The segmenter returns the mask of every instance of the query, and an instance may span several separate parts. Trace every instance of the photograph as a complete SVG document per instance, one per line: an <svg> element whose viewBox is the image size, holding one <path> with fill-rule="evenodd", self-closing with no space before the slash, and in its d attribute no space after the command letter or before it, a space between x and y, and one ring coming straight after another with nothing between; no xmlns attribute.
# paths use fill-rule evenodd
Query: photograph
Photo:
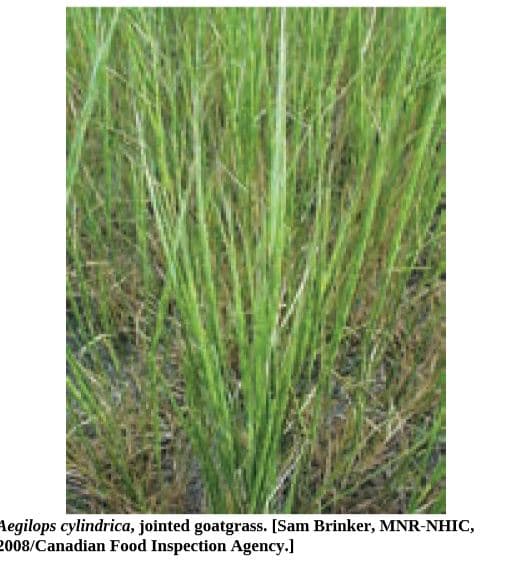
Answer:
<svg viewBox="0 0 521 561"><path fill-rule="evenodd" d="M64 470L65 508L67 514L446 514L446 9L421 7L85 8L66 8L66 204L66 367L62 375L66 424Z"/></svg>

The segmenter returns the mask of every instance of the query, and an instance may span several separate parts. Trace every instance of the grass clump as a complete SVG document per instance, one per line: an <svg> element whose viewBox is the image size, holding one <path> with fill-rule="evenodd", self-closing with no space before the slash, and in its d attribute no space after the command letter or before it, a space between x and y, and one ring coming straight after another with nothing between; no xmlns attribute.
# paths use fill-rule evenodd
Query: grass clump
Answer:
<svg viewBox="0 0 521 561"><path fill-rule="evenodd" d="M68 9L67 16L67 315L68 509L81 512L444 512L444 476L445 387L444 372L445 12L441 9Z"/></svg>

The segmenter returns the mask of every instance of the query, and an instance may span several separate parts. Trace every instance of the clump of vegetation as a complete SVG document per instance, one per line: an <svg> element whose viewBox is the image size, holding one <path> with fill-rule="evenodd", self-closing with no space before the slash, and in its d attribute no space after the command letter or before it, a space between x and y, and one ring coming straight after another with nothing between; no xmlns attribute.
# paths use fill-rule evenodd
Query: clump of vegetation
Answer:
<svg viewBox="0 0 521 561"><path fill-rule="evenodd" d="M445 346L444 323L445 291L445 13L443 9L67 9L67 505L70 512L365 512L443 512L445 508Z"/></svg>

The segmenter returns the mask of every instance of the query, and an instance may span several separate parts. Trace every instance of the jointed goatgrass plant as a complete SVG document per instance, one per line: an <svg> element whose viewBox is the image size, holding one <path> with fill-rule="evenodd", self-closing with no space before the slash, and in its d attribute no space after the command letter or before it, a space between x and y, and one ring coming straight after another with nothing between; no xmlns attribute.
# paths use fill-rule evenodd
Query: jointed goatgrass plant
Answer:
<svg viewBox="0 0 521 561"><path fill-rule="evenodd" d="M84 512L443 512L445 507L444 256L445 12L438 9L71 9L67 10L67 446L68 510Z"/></svg>

